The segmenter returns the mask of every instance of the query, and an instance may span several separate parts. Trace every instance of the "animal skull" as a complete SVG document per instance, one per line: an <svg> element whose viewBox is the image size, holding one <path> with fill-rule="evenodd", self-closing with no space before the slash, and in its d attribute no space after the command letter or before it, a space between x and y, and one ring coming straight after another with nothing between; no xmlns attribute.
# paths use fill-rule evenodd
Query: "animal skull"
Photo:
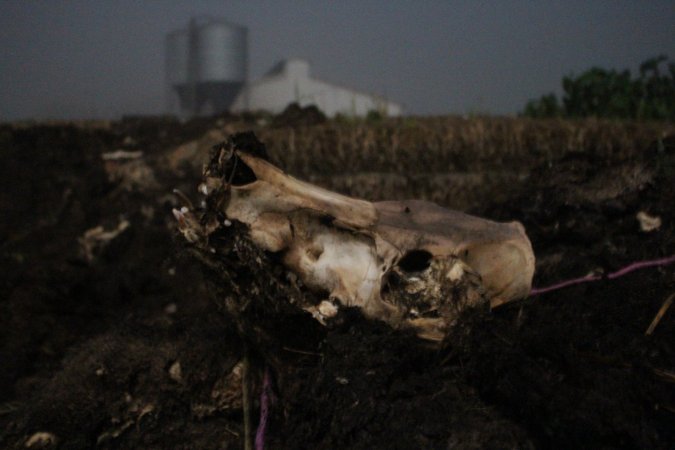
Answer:
<svg viewBox="0 0 675 450"><path fill-rule="evenodd" d="M189 241L204 243L211 233L235 220L245 224L250 238L259 248L280 255L282 263L311 290L327 293L327 300L318 305L301 305L319 318L335 311L334 304L357 307L368 317L382 320L398 328L413 327L421 338L440 340L462 310L468 307L489 303L494 306L529 295L534 269L534 257L531 245L520 222L498 223L443 208L430 202L412 200L404 201L370 202L341 195L291 177L262 158L238 149L231 142L218 148L204 172L204 181L198 190L207 196L206 204L219 213L199 222L189 210L174 210L180 229Z"/></svg>

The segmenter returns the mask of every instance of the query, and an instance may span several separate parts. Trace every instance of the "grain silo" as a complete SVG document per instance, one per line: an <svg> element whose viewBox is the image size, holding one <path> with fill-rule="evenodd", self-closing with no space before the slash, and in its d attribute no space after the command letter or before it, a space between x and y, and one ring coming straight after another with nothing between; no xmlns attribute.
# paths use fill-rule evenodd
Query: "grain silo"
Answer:
<svg viewBox="0 0 675 450"><path fill-rule="evenodd" d="M246 81L247 75L247 29L241 26L214 19L200 20L192 19L188 27L168 34L166 40L166 76L172 96L177 97L181 113L189 115L210 114L228 110Z"/></svg>

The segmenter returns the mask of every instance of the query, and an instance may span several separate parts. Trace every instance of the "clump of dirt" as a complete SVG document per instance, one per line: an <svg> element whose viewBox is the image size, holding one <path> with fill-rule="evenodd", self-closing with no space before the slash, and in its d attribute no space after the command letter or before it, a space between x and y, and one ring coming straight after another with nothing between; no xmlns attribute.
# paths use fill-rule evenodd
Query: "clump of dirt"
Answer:
<svg viewBox="0 0 675 450"><path fill-rule="evenodd" d="M224 281L212 287L213 277L178 241L171 209L182 204L170 191L177 186L189 195L198 184L199 171L177 170L166 162L172 150L215 129L242 127L241 118L224 117L181 123L169 118L132 118L96 127L66 125L0 126L0 205L3 211L0 236L0 447L21 448L38 432L50 433L59 448L242 448L243 429L238 366L244 352L240 325L222 305L224 296L237 296ZM440 348L429 346L412 335L363 318L357 311L343 309L329 327L277 348L248 338L254 397L260 394L260 375L267 366L273 368L275 396L266 442L268 448L417 448L552 447L671 448L675 442L675 309L668 310L650 337L644 333L666 298L675 291L673 266L639 270L615 279L582 284L528 299L483 314L468 311ZM558 133L553 124L494 122L523 138L522 126L547 129L551 136L566 135L560 151L550 146L532 154L524 178L509 189L495 184L494 195L471 205L471 212L491 218L524 222L538 258L536 285L542 286L595 271L609 273L631 263L675 254L675 154L663 138L646 150L612 151L598 140L596 153L587 141L583 152L574 152L569 122ZM124 177L112 177L101 155L119 150L137 152L156 182L124 184ZM118 229L125 220L129 226L84 256L81 241L88 231L102 226L99 234ZM270 157L309 170L321 161L300 161L299 153L285 154L278 150L292 144L277 141ZM452 129L437 118L416 126L424 140ZM642 232L636 215L642 211L662 219L660 228ZM317 128L307 127L307 136L327 147L336 137L318 138L331 127L329 122ZM282 336L292 336L300 322L266 322ZM431 170L422 159L405 164L407 173ZM115 174L135 173L130 161L118 160ZM511 177L514 165L505 164L500 176ZM607 134L593 122L579 127L595 127L598 136ZM262 134L286 135L286 129L278 128ZM258 400L251 402L257 425ZM626 126L625 135L636 130L637 125ZM479 120L470 129L487 126Z"/></svg>
<svg viewBox="0 0 675 450"><path fill-rule="evenodd" d="M298 368L281 383L279 405L269 448L401 448L534 448L534 444L523 427L480 398L478 389L455 362L450 363L447 352L426 345L411 333L394 332L385 324L366 321L356 310L342 310L313 364ZM296 380L312 380L311 383L300 383Z"/></svg>
<svg viewBox="0 0 675 450"><path fill-rule="evenodd" d="M297 103L291 103L279 114L273 117L271 122L271 126L276 128L291 127L305 127L325 123L327 119L324 113L314 105L301 106Z"/></svg>

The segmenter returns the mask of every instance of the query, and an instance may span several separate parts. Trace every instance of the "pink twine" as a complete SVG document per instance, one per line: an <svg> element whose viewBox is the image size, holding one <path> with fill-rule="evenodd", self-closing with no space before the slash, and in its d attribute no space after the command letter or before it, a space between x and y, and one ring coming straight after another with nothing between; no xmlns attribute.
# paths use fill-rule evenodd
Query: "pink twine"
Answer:
<svg viewBox="0 0 675 450"><path fill-rule="evenodd" d="M633 271L644 268L658 266L663 266L675 263L675 255L672 256L653 260L642 261L633 263L615 272L610 273L605 277L608 279L615 279L625 275ZM530 297L534 296L564 288L573 285L600 280L604 277L601 275L588 275L586 276L564 281L544 288L533 288L530 293Z"/></svg>
<svg viewBox="0 0 675 450"><path fill-rule="evenodd" d="M260 419L255 438L255 450L264 450L265 446L265 439L269 417L270 406L274 403L274 395L271 384L271 377L269 367L267 367L264 372L262 389L260 401Z"/></svg>

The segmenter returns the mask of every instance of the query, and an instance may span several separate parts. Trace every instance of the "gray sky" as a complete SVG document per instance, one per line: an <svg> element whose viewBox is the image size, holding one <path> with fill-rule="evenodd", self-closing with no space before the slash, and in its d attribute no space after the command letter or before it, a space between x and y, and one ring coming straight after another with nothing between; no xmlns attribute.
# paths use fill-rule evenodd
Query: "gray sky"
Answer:
<svg viewBox="0 0 675 450"><path fill-rule="evenodd" d="M669 1L433 1L429 0L335 1L238 1L80 0L68 1L0 0L0 120L27 118L56 118L117 117L123 114L154 114L163 112L167 106L164 78L164 39L166 32L185 26L191 15L211 15L249 27L250 76L255 80L277 61L291 56L309 59L315 76L347 86L383 95L403 104L409 114L433 114L484 112L496 114L516 114L528 99L553 91L559 94L561 77L594 66L635 70L644 59L664 53L675 61L675 2Z"/></svg>

